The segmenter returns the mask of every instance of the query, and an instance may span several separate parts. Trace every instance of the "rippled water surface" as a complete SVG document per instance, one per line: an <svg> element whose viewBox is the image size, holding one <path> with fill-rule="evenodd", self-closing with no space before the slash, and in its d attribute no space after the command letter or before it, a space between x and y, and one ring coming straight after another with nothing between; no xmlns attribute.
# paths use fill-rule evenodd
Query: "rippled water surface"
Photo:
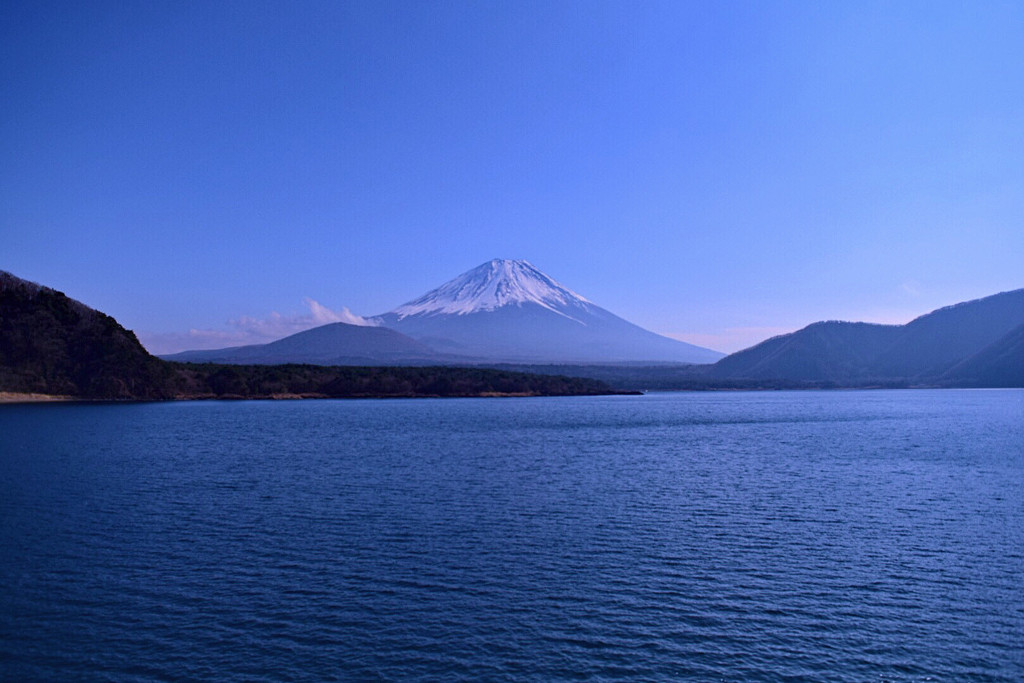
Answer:
<svg viewBox="0 0 1024 683"><path fill-rule="evenodd" d="M9 680L635 679L908 681L1024 680L1024 391L917 391L652 394L638 397L460 400L252 402L0 406L0 676Z"/></svg>

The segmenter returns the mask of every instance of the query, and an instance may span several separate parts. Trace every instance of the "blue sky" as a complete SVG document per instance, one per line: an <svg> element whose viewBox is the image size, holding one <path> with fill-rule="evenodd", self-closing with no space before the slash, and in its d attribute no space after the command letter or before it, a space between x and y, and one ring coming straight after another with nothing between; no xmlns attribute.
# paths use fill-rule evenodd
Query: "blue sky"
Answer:
<svg viewBox="0 0 1024 683"><path fill-rule="evenodd" d="M524 258L590 300L650 329L728 352L823 318L901 322L939 306L1024 286L1024 9L1021 3L865 2L588 2L2 3L0 27L0 269L55 287L114 316L157 351L252 340L330 318L344 307L364 316L384 312L493 257Z"/></svg>

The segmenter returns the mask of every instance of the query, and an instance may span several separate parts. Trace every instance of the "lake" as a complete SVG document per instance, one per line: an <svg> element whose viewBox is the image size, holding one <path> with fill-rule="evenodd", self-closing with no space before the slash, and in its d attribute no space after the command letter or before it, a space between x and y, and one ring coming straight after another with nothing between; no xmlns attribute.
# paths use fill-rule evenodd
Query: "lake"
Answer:
<svg viewBox="0 0 1024 683"><path fill-rule="evenodd" d="M1024 681L1024 390L908 390L892 391L667 393L628 397L7 405L0 409L0 675L6 680L481 680L622 679L900 681Z"/></svg>

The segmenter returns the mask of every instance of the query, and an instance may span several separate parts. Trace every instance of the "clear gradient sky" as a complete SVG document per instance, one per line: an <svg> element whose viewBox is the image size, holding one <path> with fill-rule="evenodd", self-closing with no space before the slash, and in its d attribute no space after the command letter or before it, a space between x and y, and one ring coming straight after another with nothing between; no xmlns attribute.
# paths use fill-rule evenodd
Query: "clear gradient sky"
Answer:
<svg viewBox="0 0 1024 683"><path fill-rule="evenodd" d="M384 312L493 257L523 258L601 306L654 331L728 352L823 318L900 323L942 305L1024 286L1024 4L1017 2L523 2L247 2L3 2L0 8L0 269L57 288L114 316L157 351L236 343L326 319L344 306L363 316Z"/></svg>

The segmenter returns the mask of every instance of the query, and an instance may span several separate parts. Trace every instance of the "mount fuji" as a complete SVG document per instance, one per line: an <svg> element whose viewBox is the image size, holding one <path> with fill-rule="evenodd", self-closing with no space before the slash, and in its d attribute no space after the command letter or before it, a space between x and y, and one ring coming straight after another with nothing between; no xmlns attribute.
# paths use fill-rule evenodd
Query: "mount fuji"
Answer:
<svg viewBox="0 0 1024 683"><path fill-rule="evenodd" d="M712 363L723 357L722 353L658 335L626 321L561 285L526 261L495 259L469 271L414 300L375 318L380 325L400 332L440 352L487 362L570 363L671 362L690 363Z"/></svg>

